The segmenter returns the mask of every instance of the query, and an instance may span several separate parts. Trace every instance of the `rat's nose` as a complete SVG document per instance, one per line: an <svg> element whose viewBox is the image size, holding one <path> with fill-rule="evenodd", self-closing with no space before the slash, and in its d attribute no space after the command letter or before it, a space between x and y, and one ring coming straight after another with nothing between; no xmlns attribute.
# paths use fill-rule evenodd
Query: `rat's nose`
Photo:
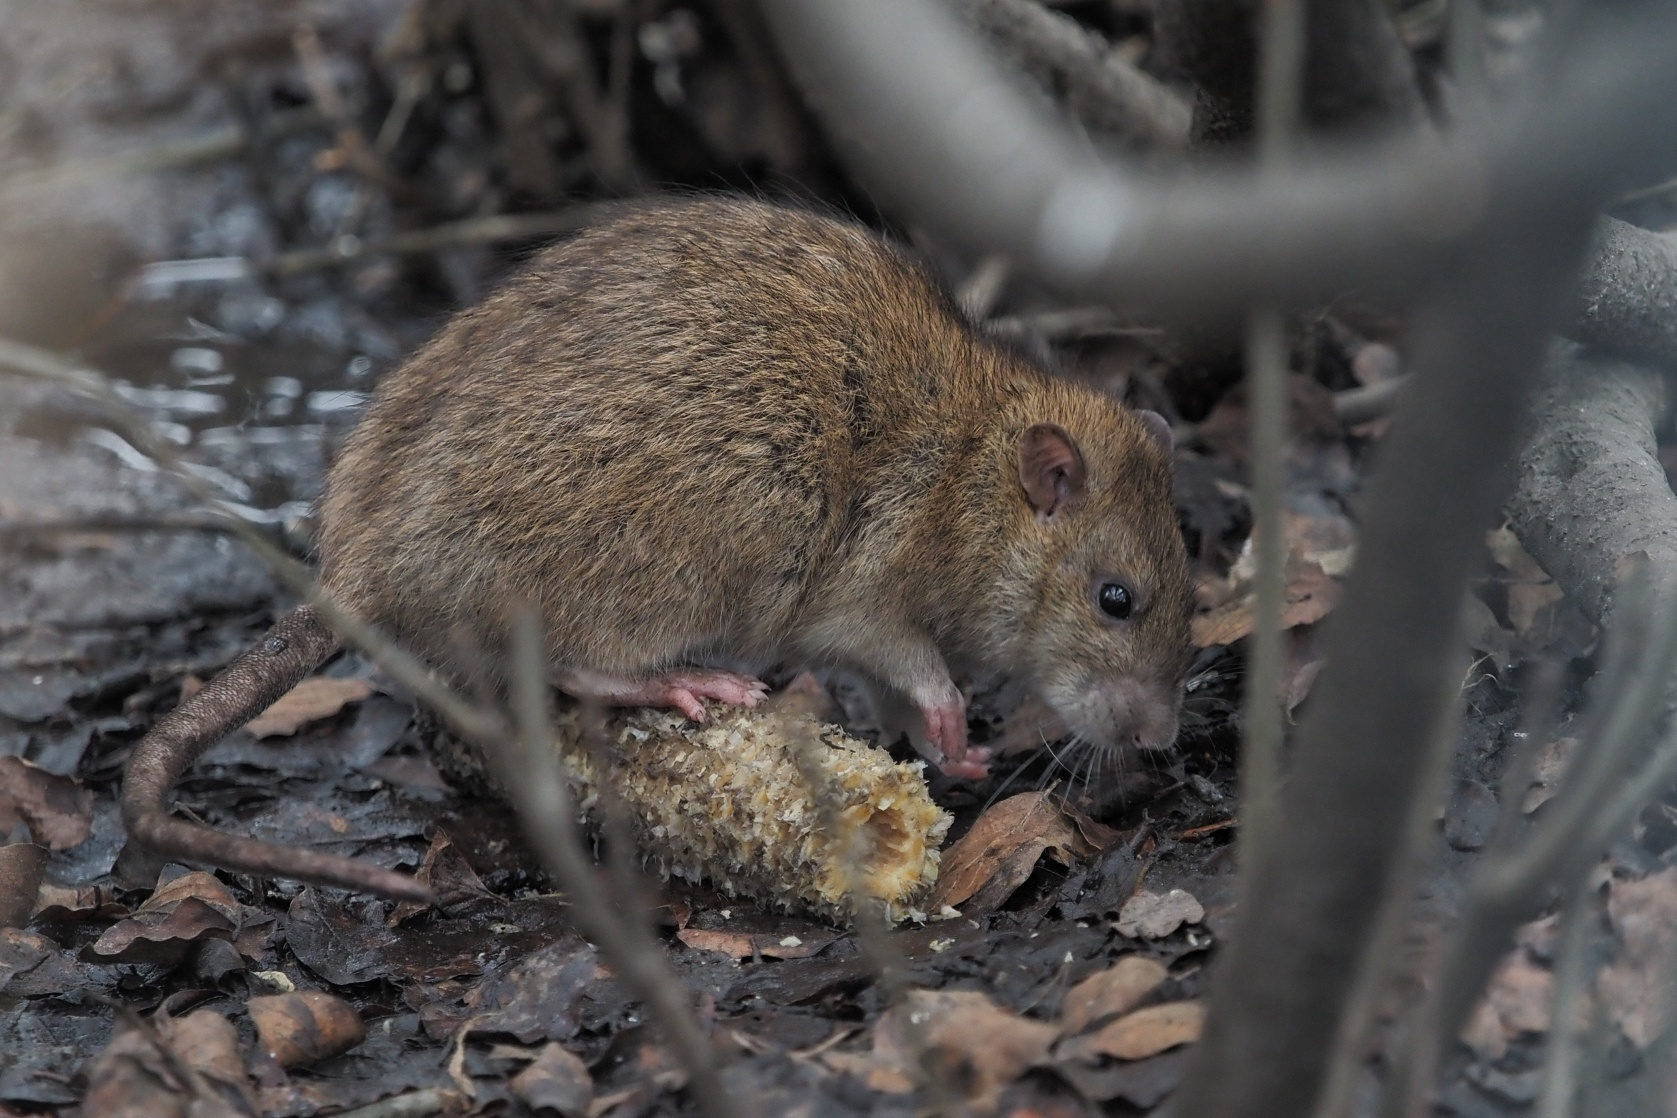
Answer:
<svg viewBox="0 0 1677 1118"><path fill-rule="evenodd" d="M1144 681L1121 680L1109 690L1109 702L1117 732L1115 736L1116 741L1142 751L1155 751L1167 749L1173 744L1178 730L1178 705L1173 692Z"/></svg>

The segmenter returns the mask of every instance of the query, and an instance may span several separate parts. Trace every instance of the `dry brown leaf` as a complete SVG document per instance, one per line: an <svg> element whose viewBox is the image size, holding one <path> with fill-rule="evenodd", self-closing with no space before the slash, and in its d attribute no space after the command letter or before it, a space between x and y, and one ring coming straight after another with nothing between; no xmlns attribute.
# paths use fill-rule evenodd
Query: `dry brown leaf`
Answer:
<svg viewBox="0 0 1677 1118"><path fill-rule="evenodd" d="M1551 972L1533 962L1524 950L1516 949L1507 956L1492 976L1485 996L1462 1031L1462 1040L1482 1059L1497 1059L1506 1053L1510 1041L1522 1034L1547 1032L1550 1025L1550 1009L1554 984Z"/></svg>
<svg viewBox="0 0 1677 1118"><path fill-rule="evenodd" d="M1340 584L1315 563L1301 561L1289 570L1282 622L1284 630L1314 624L1326 616L1337 604L1341 593ZM1255 597L1249 592L1232 599L1216 610L1194 616L1191 622L1193 642L1197 648L1233 644L1251 633L1255 623Z"/></svg>
<svg viewBox="0 0 1677 1118"><path fill-rule="evenodd" d="M193 1011L185 1016L159 1023L160 1033L173 1051L198 1073L220 1085L223 1094L242 1099L253 1113L256 1108L256 1097L241 1050L236 1026L220 1013L208 1008Z"/></svg>
<svg viewBox="0 0 1677 1118"><path fill-rule="evenodd" d="M1060 1055L1071 1059L1088 1060L1098 1056L1109 1056L1127 1060L1145 1059L1181 1045L1197 1041L1203 1028L1205 1008L1196 1001L1184 1001L1149 1007L1133 1012L1110 1023L1093 1034L1073 1038L1061 1046Z"/></svg>
<svg viewBox="0 0 1677 1118"><path fill-rule="evenodd" d="M887 1011L876 1025L873 1051L863 1077L870 1083L907 1084L899 1089L911 1089L921 1081L908 1029L916 1028L947 1083L982 1108L992 1104L997 1093L1031 1067L1045 1062L1058 1030L1048 1024L1023 1018L998 1006L980 991L911 991L903 1003Z"/></svg>
<svg viewBox="0 0 1677 1118"><path fill-rule="evenodd" d="M293 735L305 724L333 716L350 703L364 700L374 692L365 680L316 676L302 681L249 723L245 728L256 738Z"/></svg>
<svg viewBox="0 0 1677 1118"><path fill-rule="evenodd" d="M1121 959L1111 967L1088 977L1068 991L1061 1009L1061 1028L1067 1034L1079 1033L1101 1019L1128 1012L1163 983L1169 972L1157 960L1141 955L1130 955Z"/></svg>
<svg viewBox="0 0 1677 1118"><path fill-rule="evenodd" d="M683 943L696 949L716 952L737 959L751 958L757 956L781 959L798 959L812 956L831 944L837 937L836 933L787 935L772 933L756 933L739 931L684 928L677 932L677 938Z"/></svg>
<svg viewBox="0 0 1677 1118"><path fill-rule="evenodd" d="M365 1025L351 1005L332 995L317 990L250 998L248 1011L263 1049L280 1066L287 1069L315 1063L343 1053L360 1044L366 1035Z"/></svg>
<svg viewBox="0 0 1677 1118"><path fill-rule="evenodd" d="M1135 894L1122 907L1116 927L1120 934L1133 938L1157 939L1170 935L1184 924L1197 924L1204 918L1204 911L1199 901L1186 891L1174 888L1163 895L1144 890Z"/></svg>
<svg viewBox="0 0 1677 1118"><path fill-rule="evenodd" d="M1641 1050L1663 1033L1671 1015L1670 981L1673 950L1677 945L1677 866L1637 881L1611 881L1607 906L1612 928L1620 940L1615 959L1598 977L1598 989L1607 1011L1628 1039Z"/></svg>
<svg viewBox="0 0 1677 1118"><path fill-rule="evenodd" d="M246 934L260 938L263 926L273 923L271 914L238 903L227 886L208 873L194 870L159 886L130 916L107 929L89 949L100 962L126 962L171 965L180 961L202 937L228 939L246 955L260 951L260 943Z"/></svg>
<svg viewBox="0 0 1677 1118"><path fill-rule="evenodd" d="M1066 862L1073 853L1087 857L1096 851L1083 839L1048 791L1022 793L999 803L984 812L965 835L943 853L940 874L928 908L933 911L977 898L971 910L979 913L1000 905L1030 875L1042 853L1053 850Z"/></svg>
<svg viewBox="0 0 1677 1118"><path fill-rule="evenodd" d="M1579 739L1572 737L1563 737L1546 743L1541 750L1532 775L1532 785L1524 793L1521 804L1522 813L1530 814L1554 797L1574 752L1579 744Z"/></svg>
<svg viewBox="0 0 1677 1118"><path fill-rule="evenodd" d="M533 1110L551 1110L567 1118L578 1118L586 1114L593 1097L594 1086L586 1065L575 1055L556 1042L549 1042L532 1063L510 1080L509 1086L513 1094Z"/></svg>
<svg viewBox="0 0 1677 1118"><path fill-rule="evenodd" d="M43 883L37 894L35 911L31 918L50 923L64 923L115 920L130 915L130 910L116 900L114 887L104 885L94 885L74 887Z"/></svg>
<svg viewBox="0 0 1677 1118"><path fill-rule="evenodd" d="M495 896L483 882L446 830L439 828L433 836L420 868L415 876L416 880L432 889L436 900L426 903L407 901L399 902L386 920L386 927L397 927L416 916L435 908L442 909L474 898L491 899Z"/></svg>
<svg viewBox="0 0 1677 1118"><path fill-rule="evenodd" d="M19 821L26 825L34 842L55 851L67 850L85 840L91 832L92 799L88 792L71 779L49 773L18 757L4 755L0 760L0 836L5 836Z"/></svg>

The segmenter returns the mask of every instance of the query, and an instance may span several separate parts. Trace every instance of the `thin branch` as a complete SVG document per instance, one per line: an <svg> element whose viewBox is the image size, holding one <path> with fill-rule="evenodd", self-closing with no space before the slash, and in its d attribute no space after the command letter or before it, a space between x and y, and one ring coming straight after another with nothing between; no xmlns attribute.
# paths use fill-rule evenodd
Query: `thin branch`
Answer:
<svg viewBox="0 0 1677 1118"><path fill-rule="evenodd" d="M280 254L265 267L268 272L278 277L350 264L377 255L413 255L466 246L506 241L536 239L575 231L601 220L604 216L623 206L622 202L580 203L555 211L477 217L368 240L357 237L340 237L326 247L299 249Z"/></svg>
<svg viewBox="0 0 1677 1118"><path fill-rule="evenodd" d="M1108 44L1067 16L1048 10L1034 0L962 0L962 7L973 21L1017 55L1029 67L1046 71L1062 83L1070 110L1091 129L1128 138L1153 147L1180 148L1186 144L1192 112L1177 92L1134 65L1115 56Z"/></svg>
<svg viewBox="0 0 1677 1118"><path fill-rule="evenodd" d="M1211 1013L1175 1106L1185 1118L1298 1114L1312 1110L1377 912L1399 874L1405 830L1428 770L1425 759L1451 679L1460 597L1477 560L1480 534L1501 500L1503 470L1518 443L1524 404L1534 389L1543 333L1564 309L1565 282L1587 238L1589 212L1561 201L1538 233L1527 215L1492 227L1468 268L1435 294L1418 324L1412 396L1394 423L1366 494L1359 557L1328 635L1330 645L1295 752L1283 803L1284 830L1245 880L1236 926L1214 980Z"/></svg>
<svg viewBox="0 0 1677 1118"><path fill-rule="evenodd" d="M1584 877L1570 892L1563 910L1562 932L1555 965L1556 983L1547 1038L1543 1077L1537 1118L1572 1118L1579 1082L1579 1015L1586 1002L1586 993L1591 970L1591 929L1596 917L1592 894Z"/></svg>
<svg viewBox="0 0 1677 1118"><path fill-rule="evenodd" d="M877 977L889 1005L905 1005L908 992L903 958L889 939L887 909L861 891L860 884L867 879L865 867L870 854L866 829L845 824L842 798L835 792L817 751L825 748L810 725L800 725L788 739L788 750L817 807L819 827L828 835L832 848L836 851L851 907L853 924L860 953ZM905 1037L928 1086L935 1112L948 1118L957 1118L962 1112L955 1092L913 1015L905 1013L902 1021Z"/></svg>
<svg viewBox="0 0 1677 1118"><path fill-rule="evenodd" d="M518 734L487 754L500 767L499 780L514 804L529 840L569 896L573 918L610 961L617 975L655 1015L675 1054L689 1074L689 1089L707 1118L735 1118L743 1113L742 1101L731 1098L721 1082L716 1052L693 1011L691 996L669 971L646 922L619 917L578 837L578 820L562 760L552 732L545 640L538 617L529 609L519 611L513 626L513 698Z"/></svg>
<svg viewBox="0 0 1677 1118"><path fill-rule="evenodd" d="M1285 639L1282 627L1286 575L1285 488L1289 355L1285 318L1279 308L1266 303L1255 306L1248 318L1246 348L1248 396L1252 404L1251 433L1253 448L1253 513L1258 528L1254 626L1251 641L1251 663L1246 685L1240 780L1243 822L1241 838L1243 864L1256 863L1273 836L1280 795L1284 711L1279 697ZM1283 168L1296 131L1301 97L1301 66L1304 48L1304 8L1302 0L1265 0L1259 76L1258 120L1260 160L1273 173Z"/></svg>

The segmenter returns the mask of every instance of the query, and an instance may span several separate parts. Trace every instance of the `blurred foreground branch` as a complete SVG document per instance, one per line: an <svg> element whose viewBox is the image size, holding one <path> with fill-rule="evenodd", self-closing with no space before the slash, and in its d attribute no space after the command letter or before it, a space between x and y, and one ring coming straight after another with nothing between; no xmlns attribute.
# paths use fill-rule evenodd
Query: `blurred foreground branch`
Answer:
<svg viewBox="0 0 1677 1118"><path fill-rule="evenodd" d="M1630 18L1579 39L1566 73L1512 118L1488 121L1446 143L1424 134L1344 147L1295 161L1284 175L1266 175L1228 164L1189 178L1158 178L1099 159L1005 79L955 18L927 0L784 0L764 8L787 59L829 133L862 177L903 209L964 244L1005 252L1059 286L1100 299L1201 315L1239 310L1255 294L1282 302L1303 301L1350 285L1408 291L1446 265L1459 268L1475 233L1492 212L1531 212L1560 197L1597 200L1638 177L1658 173L1667 157L1662 138L1677 130L1677 69L1669 65L1673 29L1654 15Z"/></svg>

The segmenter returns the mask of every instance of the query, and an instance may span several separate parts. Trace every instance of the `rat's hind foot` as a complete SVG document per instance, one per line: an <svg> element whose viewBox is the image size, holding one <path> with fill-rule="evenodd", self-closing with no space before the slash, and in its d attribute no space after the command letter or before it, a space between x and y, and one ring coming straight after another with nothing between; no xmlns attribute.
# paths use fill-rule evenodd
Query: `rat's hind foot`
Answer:
<svg viewBox="0 0 1677 1118"><path fill-rule="evenodd" d="M714 699L729 705L753 708L765 697L768 687L758 679L717 669L675 669L660 676L642 679L586 670L565 670L554 673L554 686L577 698L594 700L615 706L645 706L674 708L696 722L703 722L706 716L704 699Z"/></svg>

